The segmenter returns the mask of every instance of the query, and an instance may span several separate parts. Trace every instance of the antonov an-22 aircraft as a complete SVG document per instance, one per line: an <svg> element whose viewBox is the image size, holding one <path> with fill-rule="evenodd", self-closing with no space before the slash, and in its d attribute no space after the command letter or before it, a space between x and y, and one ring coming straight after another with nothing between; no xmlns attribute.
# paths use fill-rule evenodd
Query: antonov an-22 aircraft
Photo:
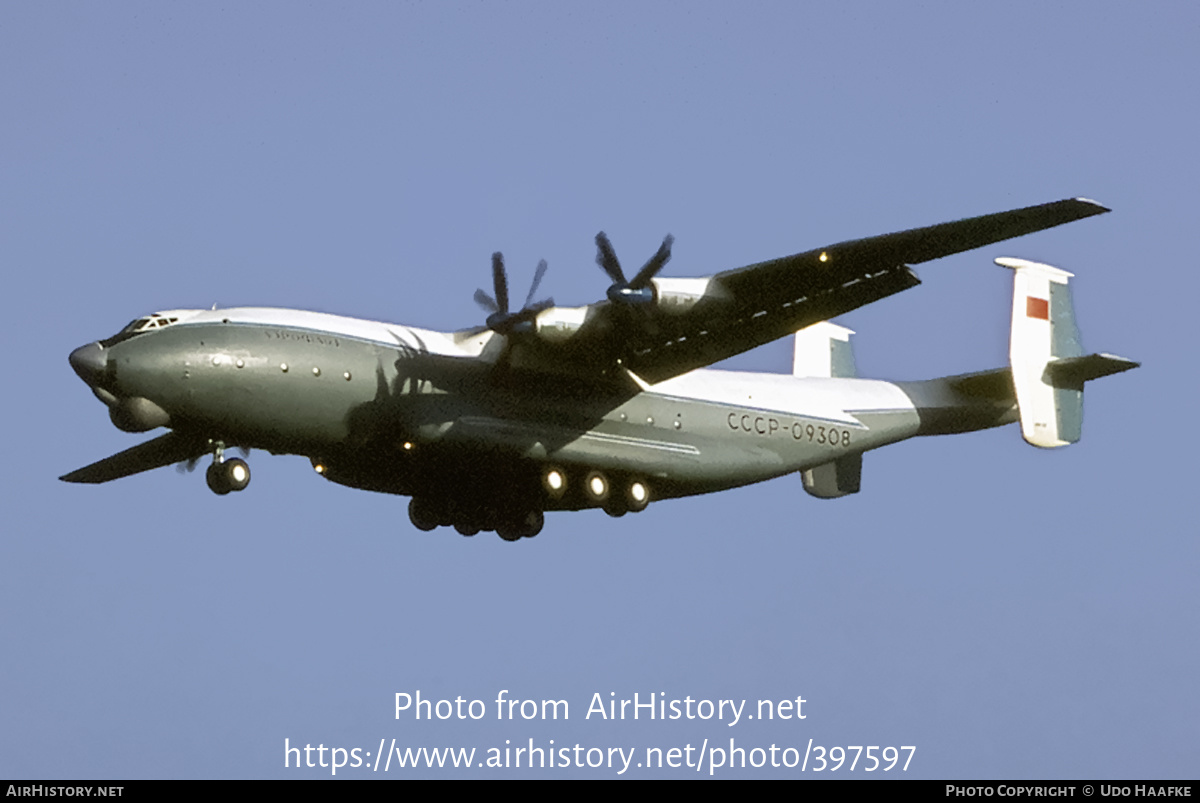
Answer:
<svg viewBox="0 0 1200 803"><path fill-rule="evenodd" d="M68 482L101 483L211 454L206 483L218 495L246 489L251 475L244 459L227 456L232 447L306 456L325 479L357 488L409 496L411 521L421 531L449 525L465 535L492 529L507 541L534 536L543 528L544 512L601 508L615 516L641 510L654 501L724 490L796 472L808 494L829 499L859 492L864 452L916 436L967 432L1019 421L1024 439L1037 447L1060 447L1080 439L1084 382L1138 366L1120 357L1082 352L1064 270L1024 260L996 259L1015 273L1009 368L921 381L891 382L856 378L846 330L827 320L920 283L910 266L1109 211L1091 200L1067 200L837 244L700 278L658 277L670 256L671 237L637 273L627 278L605 234L597 235L598 263L612 281L604 301L570 309L532 300L546 265L541 264L523 308L511 312L502 256L493 255L494 298L481 290L475 299L490 311L485 327L446 333L313 312L263 308L164 311L136 319L116 335L73 350L69 363L106 406L116 427L132 433L167 427L170 432L61 477ZM725 371L702 367L796 332L792 376Z"/></svg>

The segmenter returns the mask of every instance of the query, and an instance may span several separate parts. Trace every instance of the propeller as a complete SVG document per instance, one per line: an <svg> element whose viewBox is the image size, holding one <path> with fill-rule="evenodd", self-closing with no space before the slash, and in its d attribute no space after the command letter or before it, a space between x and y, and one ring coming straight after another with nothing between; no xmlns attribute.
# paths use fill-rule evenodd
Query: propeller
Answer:
<svg viewBox="0 0 1200 803"><path fill-rule="evenodd" d="M539 262L529 291L521 309L515 312L509 312L508 284L502 254L496 251L492 256L492 264L495 299L481 289L477 289L474 295L475 302L490 312L486 320L487 327L499 334L505 335L531 328L532 321L538 314L554 305L553 299L549 298L531 304L548 266L544 259Z"/></svg>
<svg viewBox="0 0 1200 803"><path fill-rule="evenodd" d="M657 251L643 266L631 280L626 280L614 250L606 234L602 231L596 235L596 243L598 250L596 261L614 283L607 290L607 297L614 303L632 306L638 306L651 303L653 299L653 288L650 283L654 277L670 259L670 253L674 238L669 233Z"/></svg>

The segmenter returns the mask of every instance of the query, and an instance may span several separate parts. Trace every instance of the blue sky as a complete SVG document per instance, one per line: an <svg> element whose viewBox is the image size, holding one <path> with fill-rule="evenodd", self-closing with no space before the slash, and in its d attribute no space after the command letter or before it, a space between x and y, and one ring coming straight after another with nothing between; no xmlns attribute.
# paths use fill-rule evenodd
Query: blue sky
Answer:
<svg viewBox="0 0 1200 803"><path fill-rule="evenodd" d="M284 742L376 752L381 739L412 747L625 747L715 746L916 745L909 777L1196 777L1200 711L1194 496L1194 235L1200 13L1191 4L848 4L820 11L797 4L255 4L239 7L126 4L8 4L0 33L0 243L9 370L1 406L10 425L0 493L6 523L0 556L0 775L36 777L328 777L330 768L284 769ZM919 267L923 286L847 315L863 375L906 380L1004 365L1012 276L990 261L1009 254L1069 269L1085 347L1144 361L1143 368L1088 387L1083 442L1052 454L1027 447L1016 428L908 442L866 455L861 495L828 503L806 497L796 476L707 497L656 504L640 515L551 514L540 537L516 544L411 528L404 499L353 491L323 482L302 459L253 453L250 491L218 499L193 475L166 469L100 487L66 486L55 477L146 438L120 433L66 363L67 353L156 308L250 305L298 307L448 330L482 322L471 293L489 282L489 254L503 250L514 286L524 288L539 258L551 264L543 288L562 305L600 300L607 282L594 263L594 233L606 229L626 263L637 266L670 231L677 239L667 276L702 275L847 239L1075 196L1095 197L1113 213ZM804 721L604 721L584 717L593 695L634 696L676 699L806 699ZM567 699L567 721L418 721L393 713L396 692L436 699ZM344 771L337 777L614 777L610 768ZM731 368L785 372L791 364L786 340L737 358ZM769 767L716 771L722 777L800 776ZM633 768L625 775L683 777L696 770Z"/></svg>

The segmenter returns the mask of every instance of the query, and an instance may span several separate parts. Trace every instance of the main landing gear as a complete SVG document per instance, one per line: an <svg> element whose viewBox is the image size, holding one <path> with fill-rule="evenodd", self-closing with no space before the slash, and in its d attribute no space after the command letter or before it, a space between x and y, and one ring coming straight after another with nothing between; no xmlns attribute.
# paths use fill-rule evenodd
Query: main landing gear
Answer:
<svg viewBox="0 0 1200 803"><path fill-rule="evenodd" d="M610 516L619 517L644 510L652 500L650 485L641 477L624 474L611 478L599 469L578 475L573 485L569 480L566 469L546 466L541 473L541 488L522 486L509 499L493 496L471 499L435 496L415 496L409 504L409 516L414 526L421 531L431 531L442 526L451 526L464 536L472 536L481 531L495 531L503 540L512 541L535 536L542 530L544 523L543 508L568 509L601 508Z"/></svg>
<svg viewBox="0 0 1200 803"><path fill-rule="evenodd" d="M243 491L249 484L251 477L249 466L245 460L238 458L224 459L224 443L214 443L213 462L206 471L206 482L208 486L215 494L223 496L231 492Z"/></svg>
<svg viewBox="0 0 1200 803"><path fill-rule="evenodd" d="M414 526L423 531L431 531L440 526L453 526L456 531L465 536L472 536L481 531L496 531L501 538L509 542L534 537L542 530L544 523L544 513L538 508L501 507L481 506L467 507L455 505L446 500L424 497L414 497L409 504L409 516Z"/></svg>

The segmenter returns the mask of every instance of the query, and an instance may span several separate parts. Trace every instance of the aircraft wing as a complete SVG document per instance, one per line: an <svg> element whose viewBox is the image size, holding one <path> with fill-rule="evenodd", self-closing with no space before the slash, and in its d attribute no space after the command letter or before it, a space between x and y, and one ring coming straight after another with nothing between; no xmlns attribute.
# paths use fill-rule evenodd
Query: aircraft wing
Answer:
<svg viewBox="0 0 1200 803"><path fill-rule="evenodd" d="M590 360L617 361L651 384L712 363L772 341L814 323L831 318L921 283L908 266L984 246L1110 211L1086 198L1061 201L825 246L810 251L719 273L709 279L702 297L684 312L630 309L611 303L596 305L593 318L581 330L578 345L588 348Z"/></svg>
<svg viewBox="0 0 1200 803"><path fill-rule="evenodd" d="M207 439L184 433L170 432L60 477L62 481L76 483L99 484L157 468L189 460L208 453Z"/></svg>

